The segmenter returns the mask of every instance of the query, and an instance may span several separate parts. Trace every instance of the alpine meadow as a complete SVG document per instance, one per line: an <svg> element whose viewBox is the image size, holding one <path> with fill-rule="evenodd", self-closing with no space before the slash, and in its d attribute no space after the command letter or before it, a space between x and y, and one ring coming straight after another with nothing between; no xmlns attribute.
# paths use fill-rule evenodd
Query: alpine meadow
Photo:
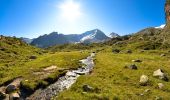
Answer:
<svg viewBox="0 0 170 100"><path fill-rule="evenodd" d="M87 0L20 0L1 0L0 3L0 100L170 100L170 0Z"/></svg>

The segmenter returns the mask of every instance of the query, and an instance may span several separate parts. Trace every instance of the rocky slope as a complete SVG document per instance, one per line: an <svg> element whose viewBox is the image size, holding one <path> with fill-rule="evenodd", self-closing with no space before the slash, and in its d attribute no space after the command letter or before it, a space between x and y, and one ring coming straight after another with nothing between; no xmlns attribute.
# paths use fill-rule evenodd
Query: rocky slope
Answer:
<svg viewBox="0 0 170 100"><path fill-rule="evenodd" d="M170 29L170 0L166 0L165 6L164 10L165 9L166 24L165 29L168 30Z"/></svg>

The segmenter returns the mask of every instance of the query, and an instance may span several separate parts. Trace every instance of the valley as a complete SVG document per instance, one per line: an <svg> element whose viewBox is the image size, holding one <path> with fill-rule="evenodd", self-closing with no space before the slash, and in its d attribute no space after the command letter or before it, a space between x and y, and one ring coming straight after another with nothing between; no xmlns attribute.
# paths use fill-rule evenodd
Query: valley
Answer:
<svg viewBox="0 0 170 100"><path fill-rule="evenodd" d="M164 5L165 15L165 21L166 23L158 27L147 27L134 33L121 35L114 32L106 35L104 32L99 29L90 30L80 34L64 34L56 32L52 32L48 34L41 35L36 38L29 39L31 38L0 35L0 100L170 100L170 0L166 0ZM72 4L71 0L71 7L76 9L78 6ZM63 9L67 10L66 8L60 7Z"/></svg>

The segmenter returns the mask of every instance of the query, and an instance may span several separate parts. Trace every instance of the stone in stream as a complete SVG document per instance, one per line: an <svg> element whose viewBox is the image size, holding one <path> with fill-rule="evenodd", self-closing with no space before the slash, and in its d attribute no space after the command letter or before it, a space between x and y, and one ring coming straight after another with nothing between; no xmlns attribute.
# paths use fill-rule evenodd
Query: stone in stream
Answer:
<svg viewBox="0 0 170 100"><path fill-rule="evenodd" d="M6 96L3 92L0 92L0 98L4 99Z"/></svg>
<svg viewBox="0 0 170 100"><path fill-rule="evenodd" d="M137 70L137 66L134 64L133 64L129 66L129 69Z"/></svg>
<svg viewBox="0 0 170 100"><path fill-rule="evenodd" d="M154 77L157 77L162 80L167 81L169 80L167 76L163 71L164 70L159 69L153 72L153 74Z"/></svg>
<svg viewBox="0 0 170 100"><path fill-rule="evenodd" d="M72 77L76 77L78 75L76 73L72 71L68 71L66 74L68 76Z"/></svg>
<svg viewBox="0 0 170 100"><path fill-rule="evenodd" d="M14 85L10 84L11 85L8 85L6 89L6 93L10 93L16 91L17 89L18 88Z"/></svg>
<svg viewBox="0 0 170 100"><path fill-rule="evenodd" d="M19 94L17 93L11 93L9 96L10 100L19 100L20 98Z"/></svg>
<svg viewBox="0 0 170 100"><path fill-rule="evenodd" d="M83 91L87 92L91 92L95 89L94 88L88 85L83 85Z"/></svg>
<svg viewBox="0 0 170 100"><path fill-rule="evenodd" d="M140 82L139 80L141 86L146 86L148 84L149 80L148 76L144 75L143 74L140 78Z"/></svg>
<svg viewBox="0 0 170 100"><path fill-rule="evenodd" d="M87 72L75 71L75 73L81 75L85 75Z"/></svg>
<svg viewBox="0 0 170 100"><path fill-rule="evenodd" d="M14 92L20 87L20 83L22 80L22 78L20 77L15 79L6 87L6 93L9 93Z"/></svg>

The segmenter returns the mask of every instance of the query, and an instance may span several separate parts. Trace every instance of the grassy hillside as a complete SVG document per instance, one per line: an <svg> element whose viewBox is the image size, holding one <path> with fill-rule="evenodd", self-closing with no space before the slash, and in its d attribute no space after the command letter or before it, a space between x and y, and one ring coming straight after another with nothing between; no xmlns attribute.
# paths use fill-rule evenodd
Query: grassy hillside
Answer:
<svg viewBox="0 0 170 100"><path fill-rule="evenodd" d="M170 98L169 96L170 92L170 86L169 82L166 82L157 78L153 77L153 72L159 68L163 69L166 73L170 74L170 69L169 62L170 54L166 51L154 50L146 51L142 53L139 52L141 51L135 51L134 50L132 54L125 54L126 50L121 51L121 53L117 54L116 53L112 53L112 48L107 48L105 51L98 53L96 57L95 64L96 64L93 71L90 75L81 76L75 84L68 90L61 93L57 99L62 100L120 100L152 100L156 98L163 98L163 100L169 100ZM139 83L140 76L144 74L148 76L149 78L149 84L146 86L141 86ZM85 85L86 84L93 88L93 91L87 92L86 93L83 89L83 85ZM138 66L138 70L132 70L125 67L131 65L131 64L135 64ZM166 86L163 90L156 88L158 83L162 83ZM136 59L139 59L143 61L140 63L137 63L131 61ZM166 57L161 57L159 56L163 53L167 53Z"/></svg>
<svg viewBox="0 0 170 100"><path fill-rule="evenodd" d="M144 29L134 34L124 36L116 38L113 39L103 44L113 46L117 48L118 47L129 49L133 49L150 50L166 50L170 48L170 34L168 30L159 29L153 28L148 28Z"/></svg>
<svg viewBox="0 0 170 100"><path fill-rule="evenodd" d="M1 36L0 39L0 85L4 85L8 83L12 80L18 77L20 77L24 80L21 83L22 88L23 88L29 91L33 91L40 87L46 86L51 83L55 81L59 76L59 75L63 74L69 69L76 68L80 66L79 60L84 58L88 56L88 52L61 52L51 53L31 46L25 43L14 37L7 37ZM54 69L49 69L52 68Z"/></svg>
<svg viewBox="0 0 170 100"><path fill-rule="evenodd" d="M101 43L96 43L88 44L79 43L75 44L68 44L53 46L46 49L53 52L62 51L69 51L67 52L71 51L75 51L88 50L86 51L91 50L95 50L101 48L99 49L103 48L103 44Z"/></svg>
<svg viewBox="0 0 170 100"><path fill-rule="evenodd" d="M30 46L27 44L23 42L19 39L14 37L8 37L0 36L0 68L5 67L10 67L15 66L16 63L19 63L28 61L29 57L33 55L39 55L43 53L42 50L39 49L34 47Z"/></svg>

